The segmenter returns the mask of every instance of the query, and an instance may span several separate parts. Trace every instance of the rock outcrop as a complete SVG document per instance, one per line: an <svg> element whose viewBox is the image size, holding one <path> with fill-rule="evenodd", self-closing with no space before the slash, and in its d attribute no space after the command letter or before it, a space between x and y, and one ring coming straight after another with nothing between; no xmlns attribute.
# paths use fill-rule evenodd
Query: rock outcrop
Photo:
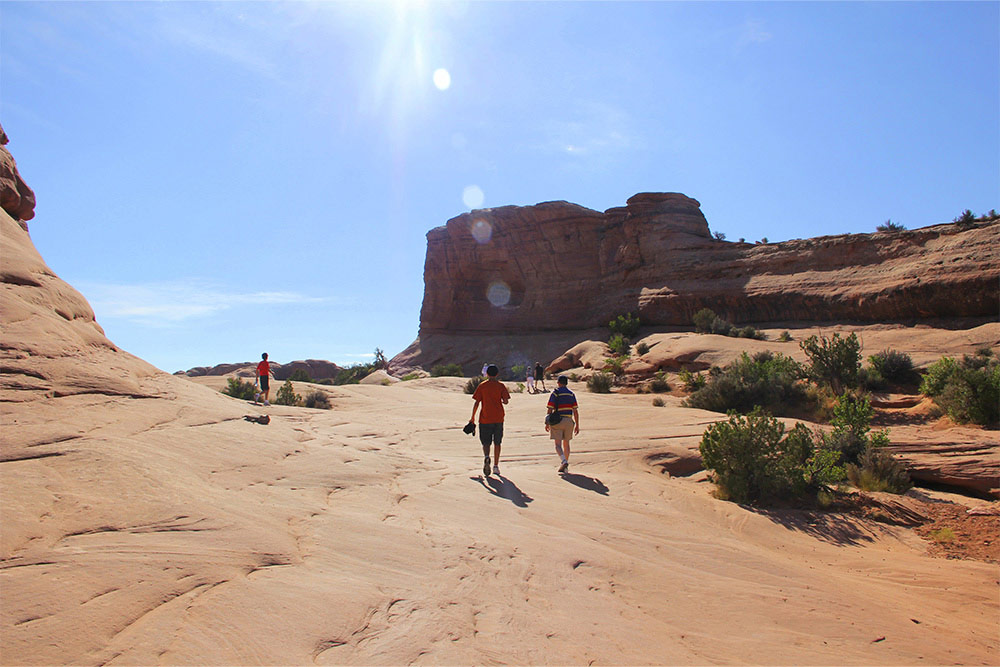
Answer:
<svg viewBox="0 0 1000 667"><path fill-rule="evenodd" d="M9 139L0 125L0 207L14 219L18 221L28 221L34 217L35 199L34 192L28 187L19 174L15 161L6 147Z"/></svg>
<svg viewBox="0 0 1000 667"><path fill-rule="evenodd" d="M466 213L429 232L424 275L425 289L418 342L394 361L394 365L422 365L438 353L428 341L453 335L510 336L601 327L620 313L636 312L646 326L690 326L693 314L706 306L732 323L913 321L934 318L997 316L1000 299L1000 219L968 225L942 224L914 230L832 236L765 244L734 243L713 238L697 201L677 193L643 193L629 199L626 206L602 213L565 202L550 202L527 207L510 206Z"/></svg>
<svg viewBox="0 0 1000 667"><path fill-rule="evenodd" d="M282 364L271 362L271 369L275 379L281 381L288 379L296 370L304 370L313 380L334 379L342 368L331 361L310 359ZM220 376L233 374L242 377L253 377L255 373L257 362L248 362L219 364L212 367L196 367L177 374L189 377Z"/></svg>

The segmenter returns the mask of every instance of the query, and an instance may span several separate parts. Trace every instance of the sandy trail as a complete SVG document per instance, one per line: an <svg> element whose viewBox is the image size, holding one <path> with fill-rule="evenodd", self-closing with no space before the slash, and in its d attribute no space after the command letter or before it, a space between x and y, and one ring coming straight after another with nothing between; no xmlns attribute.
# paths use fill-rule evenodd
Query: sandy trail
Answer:
<svg viewBox="0 0 1000 667"><path fill-rule="evenodd" d="M924 544L908 529L834 517L808 522L756 512L713 499L706 482L667 476L648 457L684 455L718 415L679 408L671 396L665 408L652 407L648 396L594 395L580 390L582 430L574 444L570 476L559 477L551 442L541 427L546 395L515 394L508 409L501 477L482 478L479 440L461 433L472 403L457 379L417 380L395 386L331 387L332 411L267 407L273 423L265 428L241 418L264 411L185 380L161 377L154 380L173 400L81 396L32 402L2 416L35 428L4 429L7 451L31 450L33 458L4 462L2 654L3 664L463 664L474 663L559 664L988 664L998 662L998 567L983 563L929 558Z"/></svg>

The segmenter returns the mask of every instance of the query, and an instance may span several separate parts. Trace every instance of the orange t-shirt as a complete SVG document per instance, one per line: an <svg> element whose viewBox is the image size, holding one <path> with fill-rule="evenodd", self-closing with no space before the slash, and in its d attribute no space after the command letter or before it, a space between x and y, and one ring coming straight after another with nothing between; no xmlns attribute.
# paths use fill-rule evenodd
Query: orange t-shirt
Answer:
<svg viewBox="0 0 1000 667"><path fill-rule="evenodd" d="M479 384L472 398L481 402L479 424L503 423L505 414L502 400L511 398L509 392L503 383L495 380L486 380Z"/></svg>

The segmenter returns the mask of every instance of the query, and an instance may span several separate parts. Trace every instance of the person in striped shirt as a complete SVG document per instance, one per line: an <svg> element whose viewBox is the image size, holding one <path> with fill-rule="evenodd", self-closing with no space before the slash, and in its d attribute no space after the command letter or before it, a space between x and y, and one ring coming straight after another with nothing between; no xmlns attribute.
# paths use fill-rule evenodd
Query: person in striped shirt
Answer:
<svg viewBox="0 0 1000 667"><path fill-rule="evenodd" d="M556 452L562 460L558 472L563 473L567 472L570 453L570 441L573 436L579 434L579 421L578 406L575 395L568 387L568 378L563 374L557 381L557 387L550 396L547 406L549 414L558 413L561 418L556 424L549 424L550 419L546 420L545 427L554 443Z"/></svg>

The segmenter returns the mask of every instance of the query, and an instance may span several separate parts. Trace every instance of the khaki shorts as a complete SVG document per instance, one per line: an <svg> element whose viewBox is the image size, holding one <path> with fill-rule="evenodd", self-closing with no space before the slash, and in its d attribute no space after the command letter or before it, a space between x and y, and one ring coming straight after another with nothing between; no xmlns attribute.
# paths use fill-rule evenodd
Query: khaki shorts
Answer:
<svg viewBox="0 0 1000 667"><path fill-rule="evenodd" d="M574 427L574 422L571 417L563 416L559 423L554 425L549 425L550 439L564 441L572 440Z"/></svg>

